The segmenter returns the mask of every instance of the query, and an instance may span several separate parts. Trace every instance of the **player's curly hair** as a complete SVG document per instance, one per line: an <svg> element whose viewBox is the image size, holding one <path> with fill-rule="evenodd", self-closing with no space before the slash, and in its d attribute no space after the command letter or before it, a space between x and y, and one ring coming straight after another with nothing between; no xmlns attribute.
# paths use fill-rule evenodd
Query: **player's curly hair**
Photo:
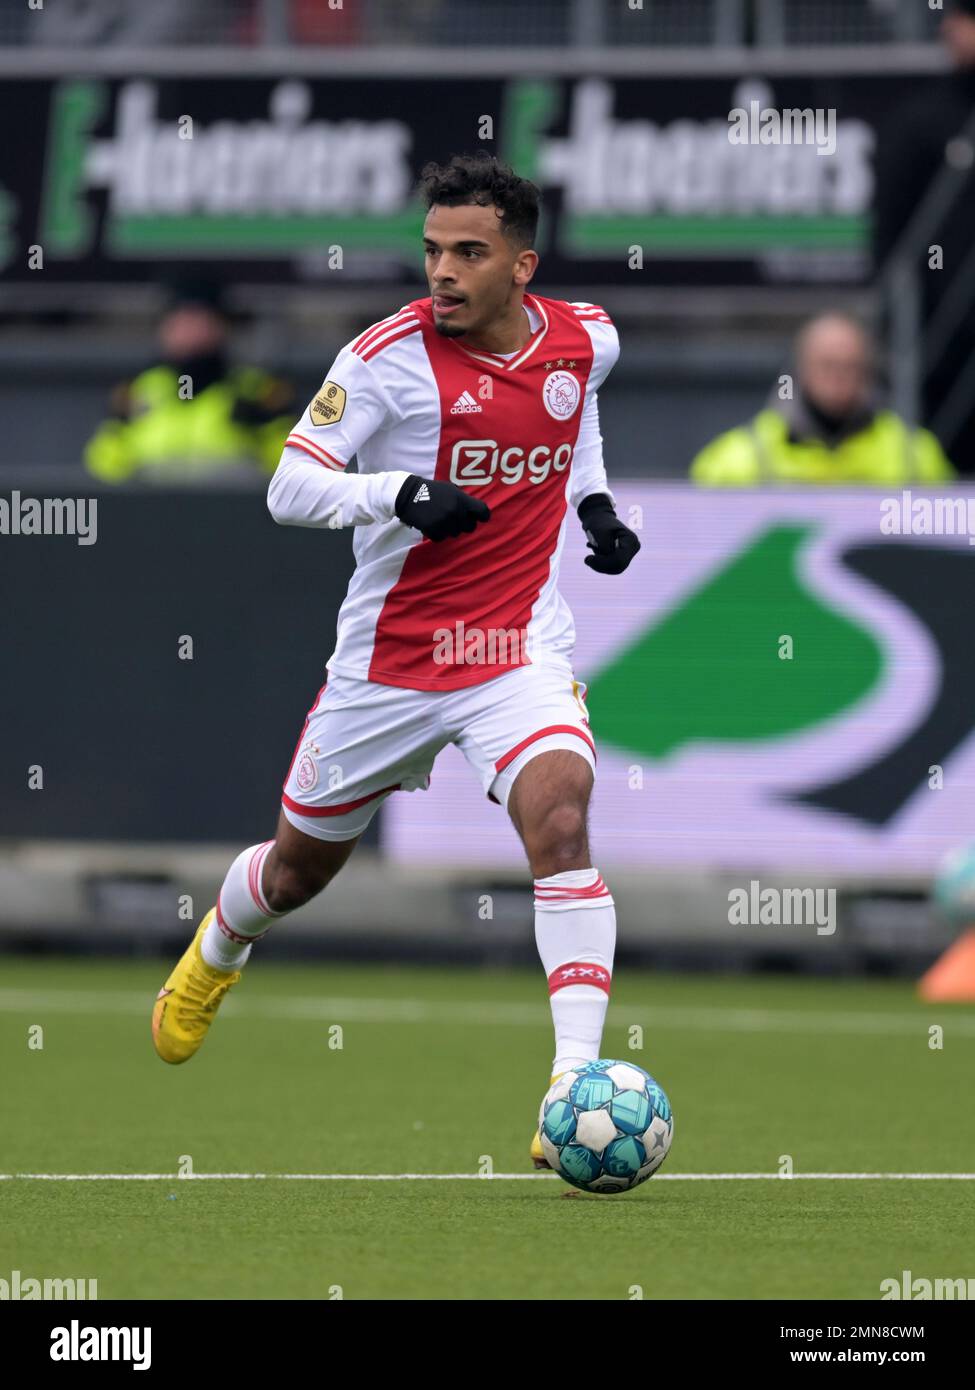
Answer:
<svg viewBox="0 0 975 1390"><path fill-rule="evenodd" d="M474 155L454 155L447 164L427 163L421 171L420 190L429 209L435 205L456 206L471 204L496 207L501 211L500 223L502 232L524 247L533 247L538 225L540 197L539 189L530 181L515 174L511 168L492 155L482 152Z"/></svg>

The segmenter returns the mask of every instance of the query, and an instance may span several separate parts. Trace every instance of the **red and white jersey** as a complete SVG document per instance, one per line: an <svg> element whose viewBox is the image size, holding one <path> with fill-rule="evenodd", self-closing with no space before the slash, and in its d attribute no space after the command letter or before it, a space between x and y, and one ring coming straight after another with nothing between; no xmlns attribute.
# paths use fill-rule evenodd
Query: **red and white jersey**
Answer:
<svg viewBox="0 0 975 1390"><path fill-rule="evenodd" d="M337 641L327 669L389 685L432 691L468 687L530 662L571 659L575 635L571 612L556 588L569 507L595 492L608 493L595 394L618 357L618 334L600 306L524 296L534 332L521 351L504 356L477 350L436 333L429 298L415 300L341 349L322 387L291 434L268 497L276 520L318 526L355 525L356 568L339 615ZM492 517L469 534L434 544L394 516L394 498L408 475L452 482L487 503ZM339 476L356 454L359 475Z"/></svg>

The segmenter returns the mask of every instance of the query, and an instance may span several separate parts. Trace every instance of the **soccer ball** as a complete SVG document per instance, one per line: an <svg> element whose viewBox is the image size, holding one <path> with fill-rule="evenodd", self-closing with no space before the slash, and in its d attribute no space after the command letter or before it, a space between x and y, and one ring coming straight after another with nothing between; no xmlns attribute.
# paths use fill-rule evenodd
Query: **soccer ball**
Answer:
<svg viewBox="0 0 975 1390"><path fill-rule="evenodd" d="M960 926L975 925L975 843L954 849L944 859L940 865L933 884L932 894L935 905L946 918Z"/></svg>
<svg viewBox="0 0 975 1390"><path fill-rule="evenodd" d="M666 1094L650 1074L632 1063L614 1060L596 1060L567 1071L554 1082L540 1104L539 1130L542 1147L550 1167L568 1182L584 1191L606 1194L629 1190L650 1178L661 1165L671 1146L674 1125L671 1107Z"/></svg>

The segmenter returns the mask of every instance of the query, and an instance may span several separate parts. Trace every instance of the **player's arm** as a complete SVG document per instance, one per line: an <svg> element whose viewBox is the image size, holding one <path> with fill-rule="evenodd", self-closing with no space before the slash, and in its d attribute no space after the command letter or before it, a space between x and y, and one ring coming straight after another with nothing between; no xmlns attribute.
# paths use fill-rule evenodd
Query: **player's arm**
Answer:
<svg viewBox="0 0 975 1390"><path fill-rule="evenodd" d="M468 532L491 515L485 504L451 483L423 479L404 470L389 470L373 474L347 474L348 461L373 434L398 422L395 406L371 367L347 347L339 355L322 386L289 436L268 490L268 507L277 523L334 529L396 519L436 542Z"/></svg>
<svg viewBox="0 0 975 1390"><path fill-rule="evenodd" d="M346 467L359 448L378 431L395 423L395 409L370 366L345 346L338 355L326 379L287 438L281 457L268 489L268 508L277 523L309 527L337 528L393 520L396 496L410 475L405 470L365 474L347 474Z"/></svg>
<svg viewBox="0 0 975 1390"><path fill-rule="evenodd" d="M641 547L638 538L617 516L614 497L608 485L599 420L597 392L620 354L616 329L607 316L598 311L601 317L581 316L593 340L594 360L588 381L569 483L569 501L576 509L593 554L585 558L586 565L600 573L618 574L624 571Z"/></svg>
<svg viewBox="0 0 975 1390"><path fill-rule="evenodd" d="M333 529L392 520L397 492L408 478L407 472L391 471L369 475L347 474L310 456L299 446L287 443L268 489L268 507L274 520L280 524Z"/></svg>

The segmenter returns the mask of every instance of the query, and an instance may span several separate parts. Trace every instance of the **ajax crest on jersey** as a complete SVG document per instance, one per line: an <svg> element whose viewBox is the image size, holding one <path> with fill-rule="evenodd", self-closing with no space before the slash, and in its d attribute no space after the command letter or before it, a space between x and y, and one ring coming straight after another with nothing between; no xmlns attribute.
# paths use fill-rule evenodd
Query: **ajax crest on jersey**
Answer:
<svg viewBox="0 0 975 1390"><path fill-rule="evenodd" d="M575 412L581 399L581 388L578 379L568 371L553 371L546 378L542 387L542 397L545 408L549 415L558 420L569 419Z"/></svg>
<svg viewBox="0 0 975 1390"><path fill-rule="evenodd" d="M650 1074L632 1063L615 1060L596 1060L566 1072L553 1083L542 1102L538 1121L542 1149L551 1168L568 1182L584 1191L607 1194L625 1191L642 1184L657 1171L670 1149L674 1127L672 1110L666 1094Z"/></svg>

